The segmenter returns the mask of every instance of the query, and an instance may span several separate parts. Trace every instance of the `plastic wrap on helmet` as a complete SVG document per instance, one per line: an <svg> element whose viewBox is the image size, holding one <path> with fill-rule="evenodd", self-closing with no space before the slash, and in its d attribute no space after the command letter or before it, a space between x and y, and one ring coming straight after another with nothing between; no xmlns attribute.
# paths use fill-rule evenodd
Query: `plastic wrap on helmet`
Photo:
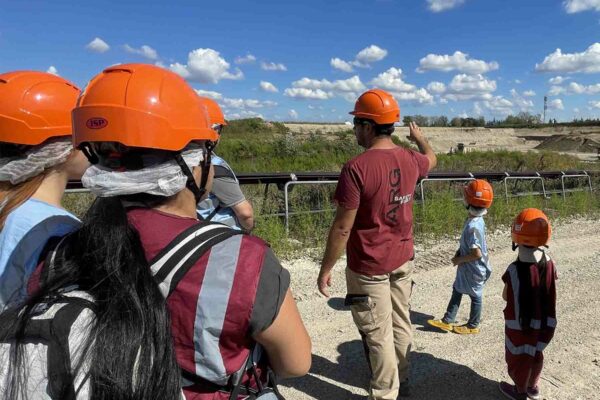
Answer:
<svg viewBox="0 0 600 400"><path fill-rule="evenodd" d="M72 143L70 138L62 138L52 139L40 145L31 147L20 157L12 157L0 158L0 181L9 181L13 184L18 184L25 181L30 178L38 175L44 171L44 170L65 162L73 149Z"/></svg>
<svg viewBox="0 0 600 400"><path fill-rule="evenodd" d="M187 178L176 161L172 160L151 167L147 167L139 170L117 171L96 165L89 167L81 179L83 186L89 189L95 196L108 197L144 193L167 197L175 195L186 187ZM190 169L201 164L204 158L204 151L201 147L182 151L182 157Z"/></svg>

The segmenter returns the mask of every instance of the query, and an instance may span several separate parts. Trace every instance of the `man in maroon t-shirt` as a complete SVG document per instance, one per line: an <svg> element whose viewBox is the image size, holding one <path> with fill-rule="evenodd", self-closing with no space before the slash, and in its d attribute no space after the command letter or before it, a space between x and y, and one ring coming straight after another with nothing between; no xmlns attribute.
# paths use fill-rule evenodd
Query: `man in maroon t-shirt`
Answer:
<svg viewBox="0 0 600 400"><path fill-rule="evenodd" d="M400 111L397 103L391 95L381 89L372 89L361 95L354 106L354 130L358 143L367 150L348 162L342 169L335 195L338 208L330 232L318 279L318 286L321 293L329 298L328 287L332 282L332 268L346 246L347 253L347 302L350 306L353 318L365 343L372 374L369 393L369 400L391 400L408 395L408 356L412 339L409 306L412 287L412 261L414 257L412 219L413 196L418 179L425 176L436 164L436 156L416 124L411 123L409 139L417 144L421 153L396 146L391 139L395 122L399 121Z"/></svg>

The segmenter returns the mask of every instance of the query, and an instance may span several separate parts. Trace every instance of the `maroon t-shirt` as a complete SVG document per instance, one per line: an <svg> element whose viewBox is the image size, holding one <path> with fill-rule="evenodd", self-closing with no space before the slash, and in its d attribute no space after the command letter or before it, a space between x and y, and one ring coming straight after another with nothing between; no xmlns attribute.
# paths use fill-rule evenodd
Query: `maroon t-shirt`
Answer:
<svg viewBox="0 0 600 400"><path fill-rule="evenodd" d="M354 272L366 275L376 275L389 273L414 257L413 238L413 218L412 214L413 196L418 179L427 175L430 162L427 157L415 151L398 147L393 149L370 149L346 163L341 172L335 195L335 201L344 209L357 209L357 214L347 246L348 267Z"/></svg>

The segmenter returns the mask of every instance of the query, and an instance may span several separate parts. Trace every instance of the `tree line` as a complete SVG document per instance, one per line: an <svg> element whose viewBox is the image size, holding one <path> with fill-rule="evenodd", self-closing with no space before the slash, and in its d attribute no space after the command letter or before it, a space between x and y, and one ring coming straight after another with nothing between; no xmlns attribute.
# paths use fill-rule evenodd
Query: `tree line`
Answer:
<svg viewBox="0 0 600 400"><path fill-rule="evenodd" d="M555 119L550 119L547 123L543 123L542 118L540 114L533 114L526 112L521 112L516 115L509 115L504 119L498 119L486 120L481 116L476 118L470 117L455 117L451 119L445 116L426 116L420 115L404 116L402 121L404 126L408 126L410 122L416 122L419 126L426 127L464 127L517 128L545 127L552 126L600 126L600 119L590 119L576 118L569 122L559 122Z"/></svg>

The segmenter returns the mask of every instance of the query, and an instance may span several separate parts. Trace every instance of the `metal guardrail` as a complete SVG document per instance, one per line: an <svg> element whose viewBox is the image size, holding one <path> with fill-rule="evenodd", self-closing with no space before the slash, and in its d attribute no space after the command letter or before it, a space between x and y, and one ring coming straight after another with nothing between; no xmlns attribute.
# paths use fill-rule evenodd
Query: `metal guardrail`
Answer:
<svg viewBox="0 0 600 400"><path fill-rule="evenodd" d="M563 199L566 199L566 193L582 189L565 189L565 179L585 178L588 184L589 192L593 192L592 177L600 177L600 171L571 170L569 171L539 171L499 172L431 172L427 178L420 179L418 183L420 190L422 204L425 205L425 197L424 184L428 182L453 182L470 181L476 179L483 179L500 182L504 185L506 200L513 196L509 196L508 187L508 181L531 180L541 180L542 192L529 192L528 194L542 195L546 198L549 193L558 193L554 191L546 191L544 179L560 179ZM270 184L276 184L279 190L284 191L284 213L268 214L284 217L286 232L289 232L289 221L291 215L324 212L329 210L290 211L289 194L292 186L299 185L311 185L334 184L338 182L339 172L300 172L296 173L266 173L236 174L241 185L248 185L265 184L265 197ZM78 182L68 182L67 191L72 192L86 192L87 190Z"/></svg>
<svg viewBox="0 0 600 400"><path fill-rule="evenodd" d="M466 178L485 179L491 181L502 181L506 176L519 177L540 176L545 179L559 179L564 175L569 175L586 174L590 176L600 176L600 171L569 170L567 171L547 171L489 172L431 172L427 179L441 179ZM286 173L244 173L236 174L241 185L258 184L277 184L283 191L283 186L290 181L310 181L337 180L339 177L339 172L288 172ZM67 189L82 189L83 187L79 181L71 181L68 185Z"/></svg>
<svg viewBox="0 0 600 400"><path fill-rule="evenodd" d="M286 234L289 234L289 218L290 214L289 209L289 190L290 186L297 185L303 185L326 184L337 184L338 180L322 180L318 181L290 181L284 184L284 190L285 212L285 224ZM329 210L312 210L309 212L325 212Z"/></svg>

